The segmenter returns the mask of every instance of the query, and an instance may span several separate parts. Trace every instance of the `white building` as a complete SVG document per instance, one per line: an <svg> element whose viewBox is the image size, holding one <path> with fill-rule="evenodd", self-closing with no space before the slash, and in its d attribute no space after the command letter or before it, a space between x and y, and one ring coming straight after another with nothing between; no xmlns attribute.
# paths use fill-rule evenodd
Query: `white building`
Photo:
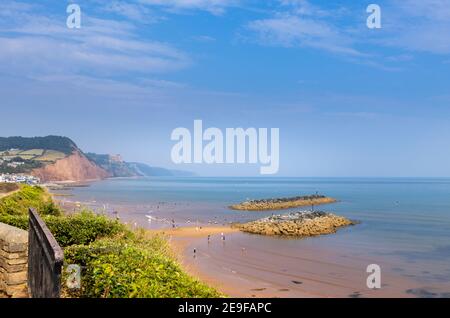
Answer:
<svg viewBox="0 0 450 318"><path fill-rule="evenodd" d="M22 183L26 184L35 185L40 183L40 179L36 177L30 175L16 174L0 174L0 182L9 183Z"/></svg>

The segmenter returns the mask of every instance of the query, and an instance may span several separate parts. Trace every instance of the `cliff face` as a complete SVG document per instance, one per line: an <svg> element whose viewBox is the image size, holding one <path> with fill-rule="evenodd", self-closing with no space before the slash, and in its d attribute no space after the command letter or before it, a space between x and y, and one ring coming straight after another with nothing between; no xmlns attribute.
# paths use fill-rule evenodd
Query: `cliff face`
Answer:
<svg viewBox="0 0 450 318"><path fill-rule="evenodd" d="M111 177L140 177L163 176L193 176L196 175L188 171L172 170L162 168L150 166L146 164L134 162L128 162L124 161L120 155L114 155L90 153L86 153L86 157L93 162L98 166L105 170L109 173Z"/></svg>
<svg viewBox="0 0 450 318"><path fill-rule="evenodd" d="M122 159L120 155L97 154L93 153L87 153L86 156L90 161L95 163L98 166L109 173L111 177L135 177L142 176L126 162Z"/></svg>
<svg viewBox="0 0 450 318"><path fill-rule="evenodd" d="M83 181L104 179L111 175L105 170L99 167L87 159L83 154L78 151L75 151L66 158L58 160L54 163L45 166L32 171L32 175L40 178L42 182L57 181Z"/></svg>

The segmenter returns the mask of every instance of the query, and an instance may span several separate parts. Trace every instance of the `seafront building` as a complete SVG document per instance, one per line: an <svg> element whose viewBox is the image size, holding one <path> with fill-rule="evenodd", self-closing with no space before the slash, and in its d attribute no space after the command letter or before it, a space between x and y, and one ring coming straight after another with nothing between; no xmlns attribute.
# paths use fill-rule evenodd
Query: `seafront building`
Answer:
<svg viewBox="0 0 450 318"><path fill-rule="evenodd" d="M18 174L0 174L0 183L22 183L26 184L35 185L40 183L40 179L36 177L30 175Z"/></svg>

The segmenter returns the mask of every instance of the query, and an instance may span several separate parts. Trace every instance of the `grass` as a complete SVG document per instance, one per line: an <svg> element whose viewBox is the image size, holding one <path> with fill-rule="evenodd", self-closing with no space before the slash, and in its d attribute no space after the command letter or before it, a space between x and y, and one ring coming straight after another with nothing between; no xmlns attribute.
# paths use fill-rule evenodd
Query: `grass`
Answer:
<svg viewBox="0 0 450 318"><path fill-rule="evenodd" d="M0 155L9 156L13 156L18 154L21 150L16 150L10 151L11 150L7 151L0 152Z"/></svg>
<svg viewBox="0 0 450 318"><path fill-rule="evenodd" d="M76 264L82 267L81 289L71 290L67 288L65 282L67 273L63 270L62 288L64 297L115 298L198 298L221 297L221 294L185 273L171 251L166 237L157 234L153 235L143 230L133 231L118 221L87 211L82 211L73 215L62 215L60 210L56 207L47 191L41 187L21 186L19 191L0 200L0 222L9 224L24 229L28 229L28 207L31 206L37 209L60 245L64 248L65 264Z"/></svg>
<svg viewBox="0 0 450 318"><path fill-rule="evenodd" d="M54 162L61 159L65 158L67 156L63 153L58 151L50 150L46 150L42 155L34 159L40 161L45 161Z"/></svg>
<svg viewBox="0 0 450 318"><path fill-rule="evenodd" d="M13 159L19 157L25 160L33 160L47 162L54 162L61 159L65 158L67 156L62 152L54 150L36 149L32 149L30 150L20 150L8 151L0 152L0 157L7 159Z"/></svg>
<svg viewBox="0 0 450 318"><path fill-rule="evenodd" d="M42 149L31 149L33 150L22 151L18 154L21 156L25 155L34 156L41 156L44 152L44 150Z"/></svg>
<svg viewBox="0 0 450 318"><path fill-rule="evenodd" d="M43 187L24 185L19 185L20 190L0 199L0 215L28 215L28 208L35 208L41 215L60 215L61 213L60 209L55 205L49 193Z"/></svg>
<svg viewBox="0 0 450 318"><path fill-rule="evenodd" d="M0 183L0 194L10 193L11 192L15 191L19 189L19 186L17 184L13 183Z"/></svg>

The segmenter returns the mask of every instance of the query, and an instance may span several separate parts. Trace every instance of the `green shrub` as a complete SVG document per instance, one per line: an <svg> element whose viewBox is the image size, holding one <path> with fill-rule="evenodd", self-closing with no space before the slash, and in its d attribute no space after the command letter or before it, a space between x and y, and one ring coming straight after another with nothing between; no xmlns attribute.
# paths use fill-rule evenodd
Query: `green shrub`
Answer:
<svg viewBox="0 0 450 318"><path fill-rule="evenodd" d="M166 238L161 236L146 236L145 232L131 231L123 224L118 221L86 211L66 216L61 216L60 210L54 203L46 190L40 187L22 186L20 190L0 200L0 222L28 230L28 208L32 207L37 210L58 242L64 248L65 264L76 264L82 266L82 288L77 291L71 291L66 288L64 277L62 282L65 296L71 297L116 298L129 298L218 297L220 294L185 273L172 255Z"/></svg>
<svg viewBox="0 0 450 318"><path fill-rule="evenodd" d="M105 216L97 215L91 212L82 212L71 216L61 217L48 216L44 218L47 225L61 246L64 247L72 245L86 245L98 239L105 237L112 237L121 234L132 235L120 221L110 219Z"/></svg>
<svg viewBox="0 0 450 318"><path fill-rule="evenodd" d="M88 246L71 246L65 249L66 264L79 264L82 268L82 290L74 291L65 290L67 296L74 297L105 298L167 298L184 297L188 298L197 297L205 298L210 297L220 297L219 293L184 273L179 265L170 255L166 239L158 236L144 239L128 239L116 240L106 239L96 241Z"/></svg>
<svg viewBox="0 0 450 318"><path fill-rule="evenodd" d="M54 204L48 192L43 188L38 186L20 185L20 191L14 193L1 199L0 200L0 215L4 214L15 215L28 215L29 208L34 208L42 215L60 215L61 213L60 209Z"/></svg>
<svg viewBox="0 0 450 318"><path fill-rule="evenodd" d="M59 244L63 247L74 245L86 245L100 238L111 237L118 235L127 236L133 235L123 224L115 220L111 220L105 216L97 215L91 212L83 211L83 212L68 216L43 216L43 219ZM28 215L0 215L0 222L4 223L26 230L28 229Z"/></svg>
<svg viewBox="0 0 450 318"><path fill-rule="evenodd" d="M4 223L13 226L24 230L28 230L28 216L26 215L18 215L0 214L0 223Z"/></svg>

